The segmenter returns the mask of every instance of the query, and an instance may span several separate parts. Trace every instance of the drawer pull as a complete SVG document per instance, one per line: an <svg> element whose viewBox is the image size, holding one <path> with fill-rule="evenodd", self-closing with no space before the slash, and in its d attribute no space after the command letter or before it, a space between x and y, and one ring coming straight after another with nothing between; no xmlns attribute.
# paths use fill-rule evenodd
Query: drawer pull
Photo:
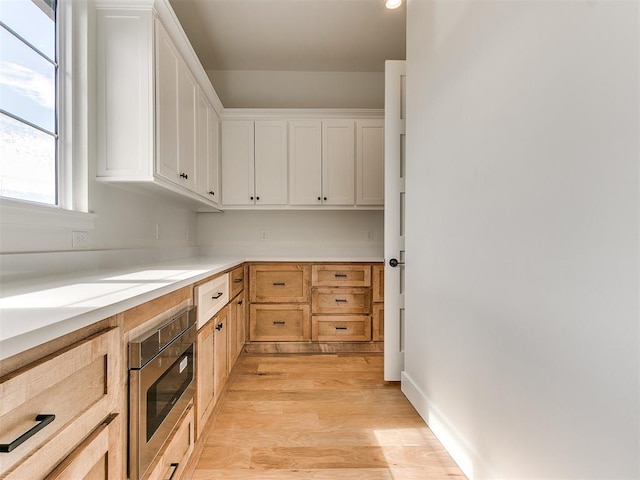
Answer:
<svg viewBox="0 0 640 480"><path fill-rule="evenodd" d="M0 453L8 453L12 451L41 430L55 419L55 415L51 414L38 414L35 418L35 422L40 422L23 434L10 443L6 444L0 444Z"/></svg>
<svg viewBox="0 0 640 480"><path fill-rule="evenodd" d="M273 325L284 325L287 323L284 321L273 321Z"/></svg>
<svg viewBox="0 0 640 480"><path fill-rule="evenodd" d="M335 302L338 303L347 303L347 300L345 299L336 299Z"/></svg>
<svg viewBox="0 0 640 480"><path fill-rule="evenodd" d="M285 282L275 282L274 281L273 286L285 286Z"/></svg>
<svg viewBox="0 0 640 480"><path fill-rule="evenodd" d="M338 326L334 328L337 330L348 330L348 327L344 327Z"/></svg>
<svg viewBox="0 0 640 480"><path fill-rule="evenodd" d="M170 467L173 468L173 471L167 480L172 480L179 467L179 463L172 463L171 462Z"/></svg>
<svg viewBox="0 0 640 480"><path fill-rule="evenodd" d="M214 296L210 297L214 300L220 298L223 294L223 292L218 292L216 296Z"/></svg>
<svg viewBox="0 0 640 480"><path fill-rule="evenodd" d="M347 274L337 273L336 272L335 277L340 278L347 278L348 276Z"/></svg>
<svg viewBox="0 0 640 480"><path fill-rule="evenodd" d="M243 283L243 278L236 278L238 279L234 279L233 282L237 284L241 283L242 281Z"/></svg>

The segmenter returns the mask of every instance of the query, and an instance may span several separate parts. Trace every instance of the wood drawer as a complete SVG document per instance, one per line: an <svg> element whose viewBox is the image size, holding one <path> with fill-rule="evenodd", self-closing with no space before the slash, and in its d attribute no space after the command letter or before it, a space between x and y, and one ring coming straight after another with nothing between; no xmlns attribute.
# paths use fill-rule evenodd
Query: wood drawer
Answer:
<svg viewBox="0 0 640 480"><path fill-rule="evenodd" d="M320 315L314 315L312 318L312 341L371 341L371 318L367 315L340 316Z"/></svg>
<svg viewBox="0 0 640 480"><path fill-rule="evenodd" d="M209 321L221 309L229 302L229 274L222 275L195 287L194 294L195 302L198 308L197 315L197 329L199 329Z"/></svg>
<svg viewBox="0 0 640 480"><path fill-rule="evenodd" d="M190 405L178 424L158 462L149 475L146 480L165 480L169 478L176 479L181 478L190 457L193 451L194 445L194 412L193 405Z"/></svg>
<svg viewBox="0 0 640 480"><path fill-rule="evenodd" d="M373 304L372 325L372 333L373 341L384 341L384 304L376 303Z"/></svg>
<svg viewBox="0 0 640 480"><path fill-rule="evenodd" d="M371 265L334 265L313 265L312 270L312 286L343 287L371 287Z"/></svg>
<svg viewBox="0 0 640 480"><path fill-rule="evenodd" d="M308 305L263 305L251 304L250 309L250 341L306 341L310 339L310 314Z"/></svg>
<svg viewBox="0 0 640 480"><path fill-rule="evenodd" d="M11 452L0 454L0 477L11 479L33 479L42 478L48 474L106 418L120 407L120 377L121 373L120 328L115 328L98 333L5 376L0 379L0 443L8 444L38 425L45 425ZM55 416L49 424L35 420L38 415ZM113 467L117 470L122 465L112 458Z"/></svg>
<svg viewBox="0 0 640 480"><path fill-rule="evenodd" d="M384 265L374 265L372 268L373 298L373 302L384 302Z"/></svg>
<svg viewBox="0 0 640 480"><path fill-rule="evenodd" d="M233 298L243 291L245 286L245 270L244 266L239 266L230 272L230 291L229 298Z"/></svg>
<svg viewBox="0 0 640 480"><path fill-rule="evenodd" d="M371 313L371 289L367 288L314 288L312 294L312 313L341 314L366 314Z"/></svg>
<svg viewBox="0 0 640 480"><path fill-rule="evenodd" d="M252 303L309 303L309 295L310 265L267 265L252 265L250 269L250 299Z"/></svg>

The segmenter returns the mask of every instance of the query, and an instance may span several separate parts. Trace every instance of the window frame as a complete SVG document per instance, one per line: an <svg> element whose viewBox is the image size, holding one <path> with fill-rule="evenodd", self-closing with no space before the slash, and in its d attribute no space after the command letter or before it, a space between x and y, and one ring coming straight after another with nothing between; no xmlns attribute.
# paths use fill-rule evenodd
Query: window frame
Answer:
<svg viewBox="0 0 640 480"><path fill-rule="evenodd" d="M47 204L0 196L0 226L17 225L82 229L87 230L93 229L95 215L88 213L88 141L89 131L88 118L89 89L88 75L89 57L88 53L89 37L88 10L90 2L77 2L73 0L57 0L56 11L57 58L56 95L57 130L56 175L57 205Z"/></svg>

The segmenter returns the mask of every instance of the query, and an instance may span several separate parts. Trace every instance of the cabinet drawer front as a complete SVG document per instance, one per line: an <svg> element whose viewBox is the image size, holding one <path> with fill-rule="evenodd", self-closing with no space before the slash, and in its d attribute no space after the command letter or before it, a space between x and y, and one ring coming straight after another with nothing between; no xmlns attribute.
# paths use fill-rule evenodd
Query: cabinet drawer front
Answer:
<svg viewBox="0 0 640 480"><path fill-rule="evenodd" d="M367 288L314 288L312 295L312 313L343 314L357 313L366 314L371 313L371 290Z"/></svg>
<svg viewBox="0 0 640 480"><path fill-rule="evenodd" d="M229 274L224 274L205 283L195 287L195 298L198 309L197 316L198 314L197 328L199 329L205 324L223 307L229 302Z"/></svg>
<svg viewBox="0 0 640 480"><path fill-rule="evenodd" d="M194 447L194 409L191 405L184 414L162 454L158 463L147 478L147 480L165 480L169 478L180 479Z"/></svg>
<svg viewBox="0 0 640 480"><path fill-rule="evenodd" d="M371 286L371 265L313 265L312 272L312 286L360 287L367 287Z"/></svg>
<svg viewBox="0 0 640 480"><path fill-rule="evenodd" d="M355 316L330 316L326 315L318 316L314 315L312 318L312 341L371 341L371 317L361 315Z"/></svg>
<svg viewBox="0 0 640 480"><path fill-rule="evenodd" d="M251 302L260 303L260 302L271 303L305 303L309 301L309 292L310 266L306 265L286 265L282 266L266 265L255 265L251 266L250 283Z"/></svg>
<svg viewBox="0 0 640 480"><path fill-rule="evenodd" d="M236 268L230 272L230 293L229 297L233 298L243 291L245 283L244 266L241 266Z"/></svg>
<svg viewBox="0 0 640 480"><path fill-rule="evenodd" d="M372 333L373 341L384 341L384 305L377 303L373 305L372 324Z"/></svg>
<svg viewBox="0 0 640 480"><path fill-rule="evenodd" d="M306 305L258 305L252 304L250 310L250 341L306 341L310 339L310 322L309 307Z"/></svg>
<svg viewBox="0 0 640 480"><path fill-rule="evenodd" d="M117 408L119 394L120 356L119 329L115 328L105 332L99 333L57 352L0 379L0 443L9 444L38 424L35 419L39 415L56 416L51 422L10 452L0 454L0 478L40 478L45 476L67 455L74 446L79 444L93 428L106 418L113 409Z"/></svg>

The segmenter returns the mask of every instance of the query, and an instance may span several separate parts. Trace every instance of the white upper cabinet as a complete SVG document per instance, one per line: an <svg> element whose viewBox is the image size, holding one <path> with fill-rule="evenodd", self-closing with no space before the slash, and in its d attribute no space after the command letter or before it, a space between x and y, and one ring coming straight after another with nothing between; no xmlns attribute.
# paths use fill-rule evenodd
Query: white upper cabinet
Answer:
<svg viewBox="0 0 640 480"><path fill-rule="evenodd" d="M255 121L255 140L254 144L255 152L255 204L260 205L286 205L288 202L287 127L286 121Z"/></svg>
<svg viewBox="0 0 640 480"><path fill-rule="evenodd" d="M384 119L367 119L356 121L357 136L356 183L356 204L361 205L384 205Z"/></svg>
<svg viewBox="0 0 640 480"><path fill-rule="evenodd" d="M285 121L234 121L222 121L222 197L224 206L255 205L286 205L288 201L287 182L287 130Z"/></svg>
<svg viewBox="0 0 640 480"><path fill-rule="evenodd" d="M168 3L148 1L145 7L130 8L115 0L96 0L97 124L97 180L125 184L132 188L152 190L199 209L218 208L218 119L214 104L221 111L221 106L202 67L187 41Z"/></svg>
<svg viewBox="0 0 640 480"><path fill-rule="evenodd" d="M196 107L197 111L196 150L196 178L197 182L196 189L200 195L218 204L220 196L219 179L219 119L215 111L201 90L202 89L198 89L197 103Z"/></svg>
<svg viewBox="0 0 640 480"><path fill-rule="evenodd" d="M355 129L353 120L328 120L322 122L322 175L323 205L353 205L355 201Z"/></svg>
<svg viewBox="0 0 640 480"><path fill-rule="evenodd" d="M295 205L322 205L322 123L318 120L300 120L289 122L290 188L290 204Z"/></svg>

